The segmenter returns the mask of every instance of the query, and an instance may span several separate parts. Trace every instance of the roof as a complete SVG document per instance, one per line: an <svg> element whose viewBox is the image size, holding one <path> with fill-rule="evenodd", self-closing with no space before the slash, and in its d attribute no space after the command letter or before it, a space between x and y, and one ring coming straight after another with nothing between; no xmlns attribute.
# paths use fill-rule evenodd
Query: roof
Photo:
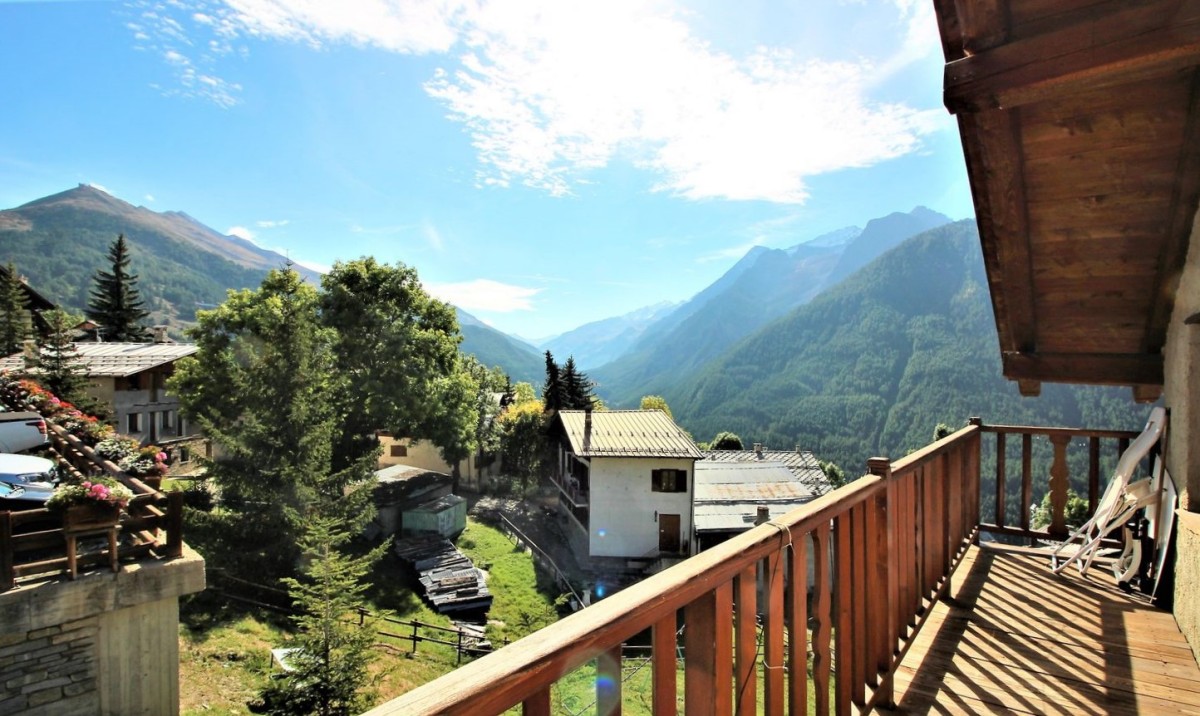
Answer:
<svg viewBox="0 0 1200 716"><path fill-rule="evenodd" d="M1162 350L1200 194L1200 32L1200 13L1194 3L998 0L983 4L935 1L945 58L944 104L958 119L998 331L1004 374L1019 383L1023 395L1037 395L1042 381L1131 385L1138 400L1154 400L1163 382Z"/></svg>
<svg viewBox="0 0 1200 716"><path fill-rule="evenodd" d="M663 457L700 459L703 455L689 436L665 413L659 410L625 410L601 411L562 410L557 413L573 452L579 457Z"/></svg>
<svg viewBox="0 0 1200 716"><path fill-rule="evenodd" d="M787 466L778 462L747 462L702 460L696 463L694 509L696 530L700 532L715 531L740 531L754 525L759 506L767 507L772 518L783 515L815 497L817 493L800 481Z"/></svg>
<svg viewBox="0 0 1200 716"><path fill-rule="evenodd" d="M89 377L126 377L169 363L196 352L198 346L188 343L110 343L76 342L75 346L81 363L85 368ZM0 370L25 371L24 358L20 353L0 359Z"/></svg>
<svg viewBox="0 0 1200 716"><path fill-rule="evenodd" d="M758 451L752 450L714 450L704 451L704 460L696 464L700 466L708 462L719 463L768 463L781 464L790 470L792 474L814 494L819 495L828 491L829 483L814 453L798 449L790 451L764 449Z"/></svg>

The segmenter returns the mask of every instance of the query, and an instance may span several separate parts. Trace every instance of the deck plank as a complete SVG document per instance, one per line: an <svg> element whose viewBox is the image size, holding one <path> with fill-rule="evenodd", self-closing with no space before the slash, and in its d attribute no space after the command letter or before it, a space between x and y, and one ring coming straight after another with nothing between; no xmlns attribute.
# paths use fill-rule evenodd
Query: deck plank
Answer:
<svg viewBox="0 0 1200 716"><path fill-rule="evenodd" d="M1002 713L1073 714L1149 714L1200 715L1200 669L1170 613L1150 606L1143 598L1120 591L1103 569L1093 568L1086 578L1073 571L1056 576L1050 572L1045 556L974 546L966 553L951 579L947 597L935 605L895 674L896 712L916 714L979 714Z"/></svg>

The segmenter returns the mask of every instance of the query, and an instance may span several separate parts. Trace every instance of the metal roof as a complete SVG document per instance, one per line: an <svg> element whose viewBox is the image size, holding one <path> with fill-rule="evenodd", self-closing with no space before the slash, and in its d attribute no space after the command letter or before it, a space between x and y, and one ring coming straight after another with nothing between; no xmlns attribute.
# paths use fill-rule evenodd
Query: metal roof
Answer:
<svg viewBox="0 0 1200 716"><path fill-rule="evenodd" d="M801 482L787 466L779 462L749 462L700 460L695 467L694 510L696 531L701 532L722 531L739 531L753 527L759 506L767 507L772 518L781 516L816 497L815 491Z"/></svg>
<svg viewBox="0 0 1200 716"><path fill-rule="evenodd" d="M797 449L793 451L769 450L714 450L704 451L704 459L700 464L706 462L748 464L776 463L786 466L796 478L815 494L820 496L829 490L828 481L813 452Z"/></svg>
<svg viewBox="0 0 1200 716"><path fill-rule="evenodd" d="M558 412L558 416L569 440L572 452L581 457L665 457L698 459L704 456L688 435L661 410L629 410L599 411L566 410Z"/></svg>
<svg viewBox="0 0 1200 716"><path fill-rule="evenodd" d="M127 377L171 362L196 352L198 346L188 343L104 343L78 342L74 344L81 363L90 377ZM19 353L0 359L0 370L26 371L24 356Z"/></svg>

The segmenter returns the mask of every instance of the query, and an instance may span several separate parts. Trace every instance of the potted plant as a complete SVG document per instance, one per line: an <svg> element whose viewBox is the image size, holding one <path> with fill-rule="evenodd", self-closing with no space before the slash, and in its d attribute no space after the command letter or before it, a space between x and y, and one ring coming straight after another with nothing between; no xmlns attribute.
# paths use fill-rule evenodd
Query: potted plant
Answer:
<svg viewBox="0 0 1200 716"><path fill-rule="evenodd" d="M122 511L133 497L133 492L113 478L107 477L96 477L77 482L72 482L60 484L46 503L48 508L61 511L64 519L64 530L75 531L100 528L116 524Z"/></svg>

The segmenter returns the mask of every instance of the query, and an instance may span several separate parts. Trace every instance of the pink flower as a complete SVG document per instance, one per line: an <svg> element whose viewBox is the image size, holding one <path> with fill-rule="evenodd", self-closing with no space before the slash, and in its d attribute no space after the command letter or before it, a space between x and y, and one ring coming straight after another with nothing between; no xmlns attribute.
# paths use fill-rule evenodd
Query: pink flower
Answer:
<svg viewBox="0 0 1200 716"><path fill-rule="evenodd" d="M159 452L156 457L157 462L165 462L169 456L164 452Z"/></svg>

